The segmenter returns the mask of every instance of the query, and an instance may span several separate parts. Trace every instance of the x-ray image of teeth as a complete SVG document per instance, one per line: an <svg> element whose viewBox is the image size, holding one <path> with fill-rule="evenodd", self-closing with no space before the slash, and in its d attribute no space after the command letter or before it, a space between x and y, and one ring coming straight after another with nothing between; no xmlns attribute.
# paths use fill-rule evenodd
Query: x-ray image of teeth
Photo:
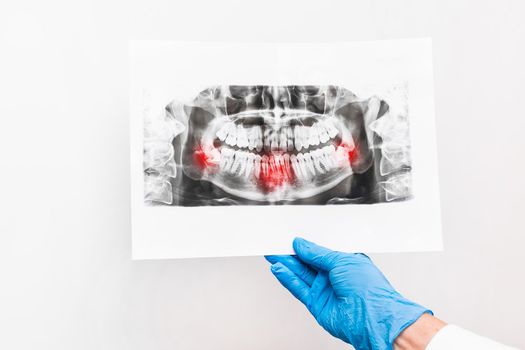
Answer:
<svg viewBox="0 0 525 350"><path fill-rule="evenodd" d="M371 204L409 200L412 196L409 128L406 85L392 87L389 93L360 97L345 88L337 86L213 86L202 91L191 101L172 101L166 105L164 113L146 117L144 121L144 168L145 202L150 205L198 206L225 205L276 205Z"/></svg>

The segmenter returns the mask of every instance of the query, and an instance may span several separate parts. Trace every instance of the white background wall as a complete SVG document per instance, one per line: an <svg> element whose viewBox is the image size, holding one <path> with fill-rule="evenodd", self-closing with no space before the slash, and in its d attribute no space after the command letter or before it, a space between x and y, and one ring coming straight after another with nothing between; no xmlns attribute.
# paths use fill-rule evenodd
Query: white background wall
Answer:
<svg viewBox="0 0 525 350"><path fill-rule="evenodd" d="M130 261L127 39L148 39L263 41L343 41L431 36L434 40L435 90L445 249L442 253L373 255L375 261L403 294L431 307L441 318L515 346L525 347L525 277L524 180L525 120L524 115L525 3L521 1L407 1L251 1L241 0L199 1L2 1L0 13L0 349L347 349L346 345L324 333L298 302L276 283L262 257L169 261Z"/></svg>

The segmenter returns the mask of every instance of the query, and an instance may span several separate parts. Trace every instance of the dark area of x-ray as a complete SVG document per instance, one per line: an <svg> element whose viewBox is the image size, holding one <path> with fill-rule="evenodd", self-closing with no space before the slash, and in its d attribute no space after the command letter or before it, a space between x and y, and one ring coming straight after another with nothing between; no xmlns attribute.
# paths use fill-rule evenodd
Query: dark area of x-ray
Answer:
<svg viewBox="0 0 525 350"><path fill-rule="evenodd" d="M409 139L407 113L391 113L388 102L378 97L360 98L345 88L334 86L215 86L204 90L191 102L173 101L166 106L164 115L145 121L144 138L144 158L145 202L152 205L199 206L228 205L281 205L368 204L401 201L411 198Z"/></svg>

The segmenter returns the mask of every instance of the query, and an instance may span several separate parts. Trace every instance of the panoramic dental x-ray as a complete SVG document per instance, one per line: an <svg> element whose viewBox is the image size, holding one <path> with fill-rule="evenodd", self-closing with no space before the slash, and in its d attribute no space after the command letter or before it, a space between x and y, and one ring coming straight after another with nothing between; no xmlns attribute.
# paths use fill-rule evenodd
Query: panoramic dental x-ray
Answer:
<svg viewBox="0 0 525 350"><path fill-rule="evenodd" d="M402 201L411 199L411 173L408 110L392 111L388 102L377 96L361 98L345 88L337 86L213 86L202 91L191 101L173 101L167 104L163 113L144 121L144 200L151 205L201 206L222 205L276 205L369 204Z"/></svg>

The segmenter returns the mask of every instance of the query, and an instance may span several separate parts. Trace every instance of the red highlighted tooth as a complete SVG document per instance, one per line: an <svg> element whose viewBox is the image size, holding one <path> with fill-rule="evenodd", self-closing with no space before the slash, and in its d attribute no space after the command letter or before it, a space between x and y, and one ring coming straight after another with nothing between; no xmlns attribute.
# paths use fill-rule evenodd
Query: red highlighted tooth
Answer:
<svg viewBox="0 0 525 350"><path fill-rule="evenodd" d="M215 158L214 153L218 152L213 146L205 147L202 145L198 145L194 151L194 163L200 170L205 171L203 170L214 171L217 167L217 163Z"/></svg>
<svg viewBox="0 0 525 350"><path fill-rule="evenodd" d="M353 163L357 161L359 157L359 152L357 146L353 148L353 149L348 151L348 157L351 163Z"/></svg>
<svg viewBox="0 0 525 350"><path fill-rule="evenodd" d="M358 144L354 144L350 145L343 143L338 147L342 147L345 151L347 155L349 162L352 164L359 160L360 156L360 154Z"/></svg>
<svg viewBox="0 0 525 350"><path fill-rule="evenodd" d="M271 192L277 190L286 184L290 184L294 182L294 175L292 170L287 171L284 157L280 155L273 154L268 157L268 164L267 171L263 171L260 176L258 184L262 190L266 193Z"/></svg>

